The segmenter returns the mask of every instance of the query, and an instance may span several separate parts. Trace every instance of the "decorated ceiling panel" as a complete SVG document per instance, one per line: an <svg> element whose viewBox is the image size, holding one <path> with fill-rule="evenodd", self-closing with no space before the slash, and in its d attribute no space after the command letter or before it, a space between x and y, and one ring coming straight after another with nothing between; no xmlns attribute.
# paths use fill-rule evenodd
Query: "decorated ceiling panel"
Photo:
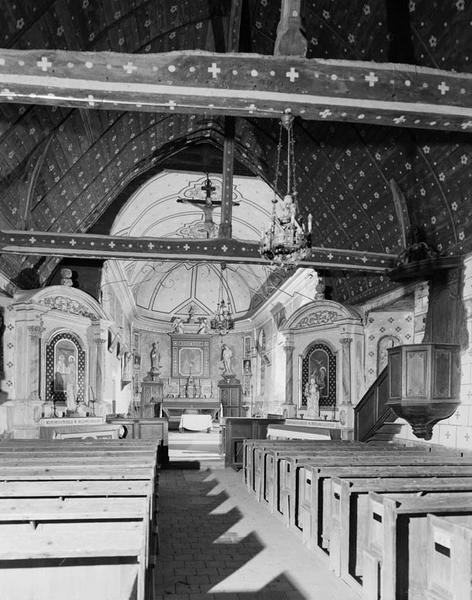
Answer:
<svg viewBox="0 0 472 600"><path fill-rule="evenodd" d="M412 223L422 229L426 238L444 254L471 250L471 172L472 151L470 134L439 132L323 122L297 122L295 127L299 210L314 217L314 245L396 253L401 250L401 228L392 198L389 179L394 178L406 199ZM0 225L5 228L32 228L55 231L89 231L118 198L123 197L136 178L161 172L163 162L192 145L206 141L221 149L224 140L222 119L176 114L147 114L0 104ZM39 0L35 2L0 0L0 39L4 48L47 48L145 53L184 49L225 50L225 32L230 13L230 0L131 0ZM384 61L393 60L460 71L470 71L472 4L463 0L365 0L346 3L327 0L304 1L302 7L309 57ZM274 180L277 121L265 119L236 120L236 159L271 186ZM247 0L242 15L241 50L272 54L280 10L278 1ZM332 280L334 297L342 301L355 301L390 285L386 277L337 277ZM46 281L58 261L5 255L0 258L0 270L14 279L22 269L39 269L41 281ZM261 201L254 192L246 198L249 218L242 218L234 211L234 235L256 239ZM170 235L178 229L177 220L168 216L160 231ZM31 211L25 211L31 182L38 160L42 163L31 191ZM151 306L151 291L143 305ZM269 289L263 279L258 287ZM251 290L251 304L256 296Z"/></svg>
<svg viewBox="0 0 472 600"><path fill-rule="evenodd" d="M265 298L260 289L261 285L272 272L272 268L258 265L228 264L223 274L219 265L187 262L152 262L129 261L121 265L137 306L145 316L165 320L177 314L187 314L191 305L195 311L195 316L212 316L219 298L229 299L236 318L244 317ZM167 238L196 238L205 239L217 235L220 218L220 210L217 203L222 193L222 179L218 174L210 174L211 181L215 189L211 196L216 208L205 218L201 204L192 203L194 199L202 200L206 197L201 187L205 184L206 175L190 172L164 171L150 179L134 193L119 213L111 230L111 234L121 236ZM262 229L268 224L274 191L260 179L235 176L233 183L233 235L236 239L258 241Z"/></svg>

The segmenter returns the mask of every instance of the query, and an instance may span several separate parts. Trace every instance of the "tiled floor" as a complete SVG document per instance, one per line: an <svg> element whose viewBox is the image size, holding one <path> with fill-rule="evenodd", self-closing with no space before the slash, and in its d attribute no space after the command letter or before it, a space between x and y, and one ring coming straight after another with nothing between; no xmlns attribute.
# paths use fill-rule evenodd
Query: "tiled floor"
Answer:
<svg viewBox="0 0 472 600"><path fill-rule="evenodd" d="M159 512L160 552L157 581L157 600L195 600L199 599L236 600L264 599L271 600L353 600L359 598L351 589L329 572L324 561L307 550L295 535L250 496L243 485L241 474L224 468L218 453L218 438L216 433L208 434L174 433L170 440L170 454L175 466L188 467L161 471L160 482Z"/></svg>

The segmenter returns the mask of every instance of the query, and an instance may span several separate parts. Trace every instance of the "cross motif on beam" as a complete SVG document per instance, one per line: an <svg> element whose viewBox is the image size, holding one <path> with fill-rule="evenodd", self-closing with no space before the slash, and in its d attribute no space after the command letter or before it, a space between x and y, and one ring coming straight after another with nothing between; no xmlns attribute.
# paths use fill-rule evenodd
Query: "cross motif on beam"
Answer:
<svg viewBox="0 0 472 600"><path fill-rule="evenodd" d="M218 74L221 73L221 69L219 68L215 62L214 61L211 65L211 67L208 67L208 72L212 74L212 78L217 78Z"/></svg>
<svg viewBox="0 0 472 600"><path fill-rule="evenodd" d="M375 73L371 71L369 74L365 76L365 81L369 83L369 87L374 87L376 82L380 81L379 80Z"/></svg>
<svg viewBox="0 0 472 600"><path fill-rule="evenodd" d="M129 61L126 65L123 65L123 69L129 74L132 74L134 70L135 72L137 69L137 68L133 63Z"/></svg>
<svg viewBox="0 0 472 600"><path fill-rule="evenodd" d="M52 66L52 63L46 59L48 58L43 56L40 61L37 61L36 65L37 63L38 68L42 68L40 69L45 72L49 69L48 68Z"/></svg>
<svg viewBox="0 0 472 600"><path fill-rule="evenodd" d="M286 72L286 77L289 78L291 83L294 83L297 78L299 77L299 73L296 71L294 67L291 67L289 71Z"/></svg>
<svg viewBox="0 0 472 600"><path fill-rule="evenodd" d="M438 86L439 91L440 89L441 95L445 95L450 89L450 87L443 81L442 80L440 85L438 85Z"/></svg>

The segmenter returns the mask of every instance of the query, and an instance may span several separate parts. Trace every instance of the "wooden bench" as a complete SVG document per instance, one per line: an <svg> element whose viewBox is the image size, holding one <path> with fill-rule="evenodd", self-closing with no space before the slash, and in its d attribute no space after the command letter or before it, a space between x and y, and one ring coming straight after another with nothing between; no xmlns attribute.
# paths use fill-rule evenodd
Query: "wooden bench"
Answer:
<svg viewBox="0 0 472 600"><path fill-rule="evenodd" d="M438 517L434 515L427 515L426 579L425 600L464 600L472 597L472 525L462 525L452 522L446 517Z"/></svg>
<svg viewBox="0 0 472 600"><path fill-rule="evenodd" d="M472 459L468 457L424 454L420 452L409 452L403 449L393 452L387 452L380 449L375 452L368 448L365 450L353 451L347 454L336 448L327 455L317 454L318 459L305 453L300 453L289 457L279 456L273 453L273 460L269 467L271 469L266 478L271 489L267 491L268 500L273 512L277 511L281 514L286 516L287 523L291 526L296 525L296 509L289 510L293 505L297 505L298 483L297 478L299 469L307 465L316 465L317 459L319 465L330 466L336 458L340 465L353 466L357 464L384 465L396 464L401 465L420 465L441 466L445 464L459 464L472 465Z"/></svg>
<svg viewBox="0 0 472 600"><path fill-rule="evenodd" d="M350 465L340 464L328 466L320 466L316 464L305 464L298 469L298 486L296 511L297 515L296 526L302 533L303 542L312 549L322 550L324 553L329 552L329 542L331 522L331 506L330 502L332 494L331 486L333 478L392 478L396 479L409 478L418 478L425 479L433 477L472 477L472 465L466 465L450 466L446 465L436 466L407 465L403 466L395 465Z"/></svg>
<svg viewBox="0 0 472 600"><path fill-rule="evenodd" d="M296 478L297 466L308 460L313 461L320 459L330 459L339 458L343 464L354 464L359 461L365 464L413 464L430 460L435 464L443 463L445 459L433 458L423 452L405 448L383 448L373 449L368 446L347 450L341 447L328 450L318 450L314 453L298 452L286 457L281 453L272 451L267 452L268 463L266 468L271 470L266 474L266 480L272 489L268 491L268 498L270 509L282 516L288 525L293 526L295 521L295 513L294 509L296 490Z"/></svg>
<svg viewBox="0 0 472 600"><path fill-rule="evenodd" d="M350 582L350 576L360 581L366 530L368 492L373 491L380 493L393 493L397 496L426 495L430 496L436 493L448 493L452 494L467 491L472 491L472 477L458 477L409 478L369 478L349 479L333 478L330 516L329 549L329 561L330 567L337 575Z"/></svg>
<svg viewBox="0 0 472 600"><path fill-rule="evenodd" d="M120 523L115 521L86 523L82 522L66 522L57 527L52 522L46 529L40 525L34 529L29 523L4 525L0 526L0 585L3 593L8 600L21 600L32 598L36 600L58 600L64 598L76 600L127 600L132 597L141 600L151 598L144 565L146 548L143 520L131 520Z"/></svg>
<svg viewBox="0 0 472 600"><path fill-rule="evenodd" d="M26 443L17 443L0 444L0 526L3 555L0 564L0 586L9 590L13 586L19 598L32 597L27 590L37 589L38 598L54 598L59 589L67 598L79 590L77 598L106 598L150 598L153 590L153 564L157 550L157 529L154 500L157 470L157 447L155 443L136 447L134 452L128 452L126 447L97 444L81 443L80 450L64 443L39 444L42 454L31 454ZM111 547L109 541L115 538L115 531L126 538ZM78 582L77 571L88 581L85 587ZM32 583L23 582L17 574L22 572ZM77 583L69 594L69 587L75 578ZM51 574L47 579L43 574L44 568ZM65 558L59 569L59 558ZM4 452L6 446L12 450ZM49 580L54 582L51 589Z"/></svg>
<svg viewBox="0 0 472 600"><path fill-rule="evenodd" d="M329 447L340 442L320 441L311 441L305 442L298 440L280 440L252 439L250 440L245 440L243 450L243 469L246 486L248 490L255 493L257 488L256 485L256 454L258 459L262 450L266 448L288 448L290 449L300 447L314 448L315 447ZM361 442L342 442L356 446L366 445ZM258 464L257 468L259 471L260 467Z"/></svg>
<svg viewBox="0 0 472 600"><path fill-rule="evenodd" d="M468 524L472 523L472 494L468 493L446 494L439 494L433 497L412 497L402 498L369 492L369 498L367 520L367 540L363 563L363 599L368 600L404 600L423 600L427 583L426 570L425 551L427 536L427 514L448 515L449 519Z"/></svg>
<svg viewBox="0 0 472 600"><path fill-rule="evenodd" d="M252 449L252 472L253 488L258 500L267 499L264 493L267 487L267 455L272 452L277 452L284 456L287 456L304 452L304 453L314 455L315 452L324 450L330 452L338 448L353 450L353 449L367 447L367 445L361 442L326 442L314 441L302 442L296 440L286 445L287 442L277 442L274 444L259 444Z"/></svg>

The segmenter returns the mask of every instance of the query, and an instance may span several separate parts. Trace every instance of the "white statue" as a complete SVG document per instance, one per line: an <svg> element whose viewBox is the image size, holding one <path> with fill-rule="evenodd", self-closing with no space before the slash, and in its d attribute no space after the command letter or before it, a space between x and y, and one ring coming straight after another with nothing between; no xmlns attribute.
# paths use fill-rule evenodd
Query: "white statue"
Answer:
<svg viewBox="0 0 472 600"><path fill-rule="evenodd" d="M209 333L208 320L206 317L200 317L199 322L199 327L197 331L197 334L205 334Z"/></svg>
<svg viewBox="0 0 472 600"><path fill-rule="evenodd" d="M223 344L221 352L221 361L222 359L224 369L223 372L224 375L232 374L232 368L231 363L233 354L231 348L227 344Z"/></svg>
<svg viewBox="0 0 472 600"><path fill-rule="evenodd" d="M159 368L160 362L159 342L153 342L151 351L150 355L151 363L151 370L156 370Z"/></svg>
<svg viewBox="0 0 472 600"><path fill-rule="evenodd" d="M174 317L172 320L173 333L182 334L184 333L184 328L182 319L179 317Z"/></svg>
<svg viewBox="0 0 472 600"><path fill-rule="evenodd" d="M307 400L307 410L306 417L310 419L315 419L319 417L319 399L320 395L317 383L316 382L314 373L313 372L305 387L305 396Z"/></svg>

